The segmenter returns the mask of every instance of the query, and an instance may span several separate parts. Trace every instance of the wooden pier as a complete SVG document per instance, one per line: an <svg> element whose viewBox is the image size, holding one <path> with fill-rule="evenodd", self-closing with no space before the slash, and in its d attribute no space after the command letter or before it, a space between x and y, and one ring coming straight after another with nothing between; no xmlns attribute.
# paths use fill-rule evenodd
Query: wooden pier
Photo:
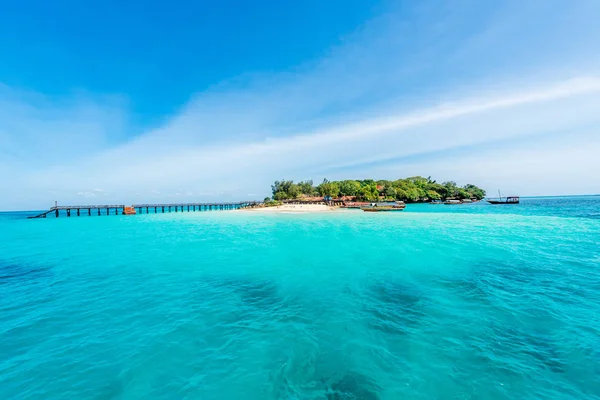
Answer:
<svg viewBox="0 0 600 400"><path fill-rule="evenodd" d="M172 212L218 211L232 210L256 206L261 203L254 201L246 201L244 202L214 203L195 203L159 204L135 204L130 207L135 209L137 214L159 213ZM48 214L58 217L63 214L70 218L73 213L74 216L111 215L123 215L126 205L84 205L62 206L57 205L42 213L28 218L46 218Z"/></svg>

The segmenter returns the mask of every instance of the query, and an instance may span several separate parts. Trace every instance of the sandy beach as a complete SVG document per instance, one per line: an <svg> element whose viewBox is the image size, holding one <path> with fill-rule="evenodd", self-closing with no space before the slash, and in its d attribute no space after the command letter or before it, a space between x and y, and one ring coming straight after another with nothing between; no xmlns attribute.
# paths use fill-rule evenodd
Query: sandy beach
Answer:
<svg viewBox="0 0 600 400"><path fill-rule="evenodd" d="M293 213L322 212L338 211L341 210L337 207L333 207L321 204L285 204L283 205L270 207L266 207L246 208L239 211L248 212L275 213L281 212L284 213Z"/></svg>

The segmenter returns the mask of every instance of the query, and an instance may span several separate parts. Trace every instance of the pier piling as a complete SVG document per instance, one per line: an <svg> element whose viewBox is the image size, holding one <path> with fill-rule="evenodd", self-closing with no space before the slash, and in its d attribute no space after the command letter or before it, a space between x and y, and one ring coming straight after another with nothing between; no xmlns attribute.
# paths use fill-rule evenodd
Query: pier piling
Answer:
<svg viewBox="0 0 600 400"><path fill-rule="evenodd" d="M146 214L149 214L149 209L154 208L154 213L158 213L159 208L162 213L165 213L165 207L169 213L172 207L175 207L175 212L184 212L187 208L187 212L194 211L206 211L229 210L233 210L257 205L260 202L252 201L247 202L225 203L195 203L173 204L144 204L132 205L131 207L137 210L138 214L143 214L143 209L146 208ZM97 216L102 215L102 210L106 210L106 215L111 215L111 209L114 209L114 215L119 215L119 211L125 209L125 205L88 205L60 206L56 205L48 210L38 215L32 216L27 218L45 218L50 213L54 213L55 217L59 217L61 209L65 211L67 217L71 217L71 211L75 210L77 216L81 216L81 210L88 210L88 216L92 215L92 209L97 210Z"/></svg>

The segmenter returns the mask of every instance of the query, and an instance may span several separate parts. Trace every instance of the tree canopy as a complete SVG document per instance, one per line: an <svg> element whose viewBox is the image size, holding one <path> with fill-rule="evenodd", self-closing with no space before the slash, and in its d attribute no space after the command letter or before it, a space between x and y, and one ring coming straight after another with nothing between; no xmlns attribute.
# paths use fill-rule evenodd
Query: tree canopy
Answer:
<svg viewBox="0 0 600 400"><path fill-rule="evenodd" d="M334 198L338 197L338 196L340 192L340 188L339 183L335 182L331 182L326 179L324 179L324 180L317 188L318 193L322 196L325 197L329 197Z"/></svg>
<svg viewBox="0 0 600 400"><path fill-rule="evenodd" d="M294 183L292 180L284 180L280 181L275 181L273 185L271 186L273 195L273 200L285 200L298 198L301 193L299 185Z"/></svg>
<svg viewBox="0 0 600 400"><path fill-rule="evenodd" d="M318 196L336 198L343 196L353 197L358 201L395 200L409 202L418 202L436 200L445 200L449 198L455 198L464 199L468 198L480 200L484 198L486 194L484 190L470 183L461 187L454 181L439 183L429 177L415 176L392 181L386 180L354 180L332 181L325 179L322 183L315 187L311 180L295 183L291 180L275 181L272 187L272 199L277 201L295 199L308 196Z"/></svg>

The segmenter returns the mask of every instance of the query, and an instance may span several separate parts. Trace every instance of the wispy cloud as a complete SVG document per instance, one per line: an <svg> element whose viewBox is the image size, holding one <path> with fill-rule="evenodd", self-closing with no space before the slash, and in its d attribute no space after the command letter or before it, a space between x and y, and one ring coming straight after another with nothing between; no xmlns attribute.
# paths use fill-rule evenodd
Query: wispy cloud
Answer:
<svg viewBox="0 0 600 400"><path fill-rule="evenodd" d="M144 144L131 143L69 166L60 166L30 175L31 186L74 184L90 181L126 194L135 187L138 191L158 184L166 188L178 188L176 196L186 196L186 191L178 189L186 186L195 188L214 187L235 193L242 188L250 188L262 185L268 189L267 182L285 173L300 178L305 174L322 177L329 169L342 167L350 169L355 165L391 158L444 150L448 151L456 147L554 132L559 129L586 126L600 122L595 104L600 100L600 80L595 78L580 78L525 91L521 89L506 97L463 100L405 114L393 114L348 124L331 125L310 133L301 133L281 138L269 138L225 145L175 147L147 158ZM403 170L399 169L396 176L404 175Z"/></svg>
<svg viewBox="0 0 600 400"><path fill-rule="evenodd" d="M79 93L67 98L55 98L8 87L0 83L0 155L2 160L14 163L32 164L59 163L67 159L74 159L104 150L124 136L126 124L125 104L121 97L113 96L93 96L89 94Z"/></svg>
<svg viewBox="0 0 600 400"><path fill-rule="evenodd" d="M589 149L596 149L600 116L600 76L594 75L596 60L581 61L584 53L600 47L592 39L564 62L559 56L544 52L545 65L509 59L512 50L536 52L540 37L514 42L513 29L523 29L504 15L518 4L497 11L499 16L486 15L486 26L477 26L466 36L457 37L453 32L466 26L467 20L446 9L415 8L410 25L393 10L369 23L322 59L289 72L241 77L223 82L196 96L167 122L127 140L121 133L132 130L123 100L80 96L62 103L43 97L30 98L4 86L0 91L0 140L2 144L0 170L6 177L0 208L21 208L10 193L19 192L34 208L45 205L50 190L67 203L71 192L80 196L102 196L108 201L129 202L142 196L187 198L223 196L240 199L250 193L263 198L272 180L284 177L320 180L327 175L339 178L377 173L389 178L417 174L433 175L443 179L464 179L494 189L501 184L508 189L511 180L518 182L512 185L522 193L558 193L560 182L550 183L542 174L547 169L558 179L586 175L572 190L593 191L594 185L586 171L600 167ZM577 40L584 34L581 30L571 31L561 17L541 3L543 9L555 16L552 35L562 32ZM581 3L568 12L587 23L589 7ZM486 63L481 57L494 57L502 53L505 72ZM554 162L564 150L565 157L559 174ZM523 142L533 137L537 147L526 147ZM458 149L467 149L457 158L441 156L456 153ZM534 15L537 11L526 5L524 12ZM507 159L511 168L499 168ZM537 179L525 179L528 170ZM483 48L494 43L495 49Z"/></svg>

